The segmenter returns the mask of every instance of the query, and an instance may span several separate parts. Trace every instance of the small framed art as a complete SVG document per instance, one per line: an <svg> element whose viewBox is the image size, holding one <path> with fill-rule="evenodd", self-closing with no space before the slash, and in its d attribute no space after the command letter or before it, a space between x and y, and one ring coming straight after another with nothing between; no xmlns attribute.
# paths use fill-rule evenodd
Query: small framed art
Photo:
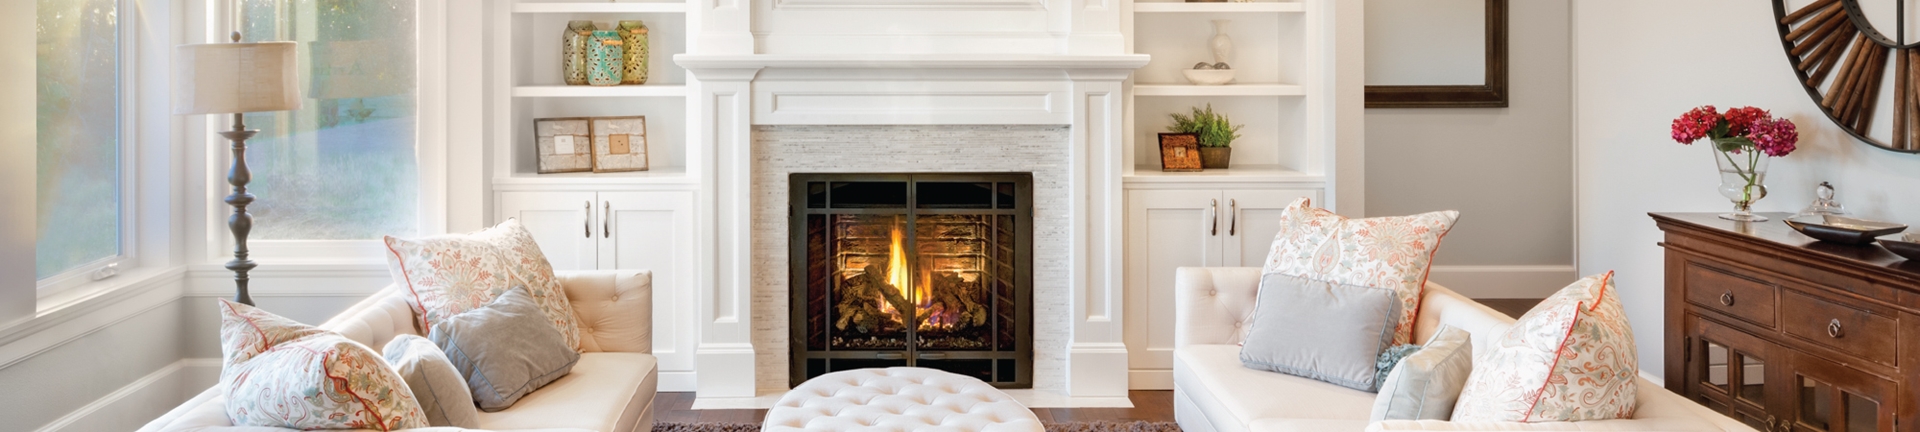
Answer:
<svg viewBox="0 0 1920 432"><path fill-rule="evenodd" d="M649 170L647 129L645 116L629 116L627 117L595 117L591 119L593 165L592 170L597 173L612 172L643 171Z"/></svg>
<svg viewBox="0 0 1920 432"><path fill-rule="evenodd" d="M593 171L593 153L591 149L591 139L592 135L590 119L585 117L571 118L543 118L534 120L535 148L538 164L538 173L542 174Z"/></svg>
<svg viewBox="0 0 1920 432"><path fill-rule="evenodd" d="M1199 149L1197 135L1193 133L1159 133L1159 140L1163 171L1170 172L1195 172L1202 171L1202 166Z"/></svg>

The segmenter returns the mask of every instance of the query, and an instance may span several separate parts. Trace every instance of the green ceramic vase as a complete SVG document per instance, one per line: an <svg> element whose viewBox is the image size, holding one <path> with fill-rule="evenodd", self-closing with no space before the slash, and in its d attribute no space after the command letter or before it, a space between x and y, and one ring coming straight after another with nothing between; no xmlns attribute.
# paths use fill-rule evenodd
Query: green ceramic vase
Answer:
<svg viewBox="0 0 1920 432"><path fill-rule="evenodd" d="M623 41L624 57L624 68L621 83L632 85L645 84L648 79L649 31L642 21L636 20L618 22L619 33Z"/></svg>
<svg viewBox="0 0 1920 432"><path fill-rule="evenodd" d="M569 21L563 36L562 65L563 80L569 85L588 85L587 56L595 27L592 21L582 20Z"/></svg>
<svg viewBox="0 0 1920 432"><path fill-rule="evenodd" d="M589 44L587 64L588 74L588 84L596 86L614 86L620 84L623 77L624 51L623 46L624 42L616 31L610 30L597 30L592 33L593 40Z"/></svg>

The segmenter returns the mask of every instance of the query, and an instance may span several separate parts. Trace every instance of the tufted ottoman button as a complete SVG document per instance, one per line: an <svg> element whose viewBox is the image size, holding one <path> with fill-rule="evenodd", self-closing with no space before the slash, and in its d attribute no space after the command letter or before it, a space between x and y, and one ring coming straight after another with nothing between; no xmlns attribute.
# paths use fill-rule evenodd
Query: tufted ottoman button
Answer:
<svg viewBox="0 0 1920 432"><path fill-rule="evenodd" d="M1208 296L1218 296L1218 292L1217 289L1210 289L1208 292Z"/></svg>

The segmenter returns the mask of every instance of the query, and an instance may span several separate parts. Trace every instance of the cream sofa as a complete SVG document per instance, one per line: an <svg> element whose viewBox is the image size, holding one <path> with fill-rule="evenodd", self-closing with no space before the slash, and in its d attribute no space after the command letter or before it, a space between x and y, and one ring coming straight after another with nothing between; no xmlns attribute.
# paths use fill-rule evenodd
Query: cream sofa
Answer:
<svg viewBox="0 0 1920 432"><path fill-rule="evenodd" d="M1580 422L1536 423L1458 423L1442 421L1399 421L1367 422L1376 395L1299 377L1244 368L1238 358L1241 330L1253 309L1260 276L1260 268L1180 268L1176 270L1175 365L1175 414L1180 427L1189 432L1442 430L1451 431L1754 431L1641 377L1637 397L1639 404L1634 419ZM1475 355L1488 352L1490 346L1515 320L1438 285L1428 283L1414 330L1414 341L1425 341L1441 323L1471 332Z"/></svg>
<svg viewBox="0 0 1920 432"><path fill-rule="evenodd" d="M483 430L630 432L643 432L652 430L652 403L656 390L657 360L651 353L652 289L650 271L586 271L557 273L568 298L579 316L583 345L586 349L569 374L523 397L508 410L478 413ZM320 326L335 331L378 351L397 334L421 334L411 308L406 305L406 289L392 284ZM223 391L216 385L143 427L140 432L206 431L211 432L254 432L287 431L291 429L232 426L225 415ZM421 428L413 431L460 431L460 428Z"/></svg>

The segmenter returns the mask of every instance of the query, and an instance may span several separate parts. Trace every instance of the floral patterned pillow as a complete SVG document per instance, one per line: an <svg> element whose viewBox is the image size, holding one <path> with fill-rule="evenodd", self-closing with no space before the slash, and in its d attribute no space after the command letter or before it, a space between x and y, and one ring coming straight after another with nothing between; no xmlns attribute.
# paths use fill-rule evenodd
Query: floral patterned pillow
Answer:
<svg viewBox="0 0 1920 432"><path fill-rule="evenodd" d="M1615 291L1610 272L1581 279L1547 299L1520 318L1484 357L1478 358L1453 412L1452 421L1489 421L1534 422L1599 420L1630 418L1637 405L1637 356L1631 329Z"/></svg>
<svg viewBox="0 0 1920 432"><path fill-rule="evenodd" d="M1440 211L1408 216L1350 219L1323 209L1312 207L1309 199L1301 198L1289 205L1282 215L1281 228L1275 237L1262 273L1284 275L1340 284L1389 289L1401 300L1400 315L1395 321L1393 344L1409 344L1433 254L1458 217L1458 211Z"/></svg>
<svg viewBox="0 0 1920 432"><path fill-rule="evenodd" d="M220 384L227 397L226 414L233 425L277 427L295 429L369 429L386 431L430 426L426 416L403 379L373 350L341 335L295 322L249 306L221 299L221 339L224 356Z"/></svg>
<svg viewBox="0 0 1920 432"><path fill-rule="evenodd" d="M516 220L510 219L494 227L470 234L452 234L415 239L383 238L390 254L387 259L394 281L409 289L409 303L415 310L422 333L431 331L433 325L449 317L486 305L512 286L525 286L550 322L561 333L570 348L581 350L578 319L549 263L529 232Z"/></svg>

